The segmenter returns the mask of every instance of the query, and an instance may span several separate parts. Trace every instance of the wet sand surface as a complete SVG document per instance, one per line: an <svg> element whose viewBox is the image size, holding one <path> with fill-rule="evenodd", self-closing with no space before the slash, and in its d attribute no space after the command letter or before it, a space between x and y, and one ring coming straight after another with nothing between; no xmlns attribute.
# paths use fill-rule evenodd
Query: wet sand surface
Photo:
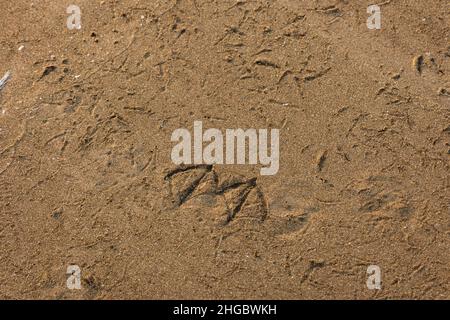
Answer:
<svg viewBox="0 0 450 320"><path fill-rule="evenodd" d="M449 189L450 115L450 8L447 1L381 1L381 30L367 28L369 1L210 0L124 1L14 1L0 0L0 77L11 72L0 93L0 298L88 299L450 299L450 193ZM178 167L171 161L171 133L178 128L193 129L194 121L202 121L204 128L276 128L280 130L280 168L276 175L260 176L260 165L202 165ZM381 269L382 290L369 290L366 284L368 266L377 265ZM81 8L81 29L68 30L66 8L73 3ZM81 290L69 290L66 286L68 265L78 265L81 271Z"/></svg>

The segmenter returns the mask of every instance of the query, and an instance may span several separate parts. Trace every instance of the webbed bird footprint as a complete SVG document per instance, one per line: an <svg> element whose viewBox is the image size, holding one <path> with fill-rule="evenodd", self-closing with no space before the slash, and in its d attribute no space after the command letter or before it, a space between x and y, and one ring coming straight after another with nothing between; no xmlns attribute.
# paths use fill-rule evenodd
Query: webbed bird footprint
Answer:
<svg viewBox="0 0 450 320"><path fill-rule="evenodd" d="M180 166L166 174L165 180L168 181L171 201L175 207L179 207L188 201L201 198L208 202L221 202L219 213L213 217L219 221L219 224L225 225L238 218L246 218L258 221L264 221L268 213L268 207L263 192L257 184L256 178L249 179L241 175L232 173L225 172L217 173L211 165L194 165L190 166Z"/></svg>

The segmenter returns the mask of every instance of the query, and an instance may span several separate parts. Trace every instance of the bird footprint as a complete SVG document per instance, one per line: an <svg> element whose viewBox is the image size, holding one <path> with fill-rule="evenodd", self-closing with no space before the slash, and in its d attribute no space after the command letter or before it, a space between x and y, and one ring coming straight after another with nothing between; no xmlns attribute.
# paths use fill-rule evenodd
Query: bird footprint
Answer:
<svg viewBox="0 0 450 320"><path fill-rule="evenodd" d="M257 178L251 178L249 179L241 175L231 173L223 172L218 173L212 165L182 165L168 172L165 176L164 180L168 182L171 201L175 207L179 207L192 199L202 196L206 196L219 197L223 199L224 207L221 213L221 224L226 225L239 216L254 219L262 222L266 219L268 212L268 207L267 202L261 189L257 184Z"/></svg>

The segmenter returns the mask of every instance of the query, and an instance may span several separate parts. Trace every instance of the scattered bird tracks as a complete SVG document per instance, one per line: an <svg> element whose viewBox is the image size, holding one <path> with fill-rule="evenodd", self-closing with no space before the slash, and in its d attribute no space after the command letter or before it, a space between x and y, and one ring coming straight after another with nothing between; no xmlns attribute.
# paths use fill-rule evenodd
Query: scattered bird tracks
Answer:
<svg viewBox="0 0 450 320"><path fill-rule="evenodd" d="M268 206L264 195L255 178L248 179L240 175L224 172L218 173L212 165L182 165L168 172L163 179L169 183L171 200L176 207L179 207L191 199L201 196L207 196L220 197L224 200L225 206L224 212L225 218L221 223L225 226L239 216L247 215L246 216L263 222L266 218L268 214Z"/></svg>

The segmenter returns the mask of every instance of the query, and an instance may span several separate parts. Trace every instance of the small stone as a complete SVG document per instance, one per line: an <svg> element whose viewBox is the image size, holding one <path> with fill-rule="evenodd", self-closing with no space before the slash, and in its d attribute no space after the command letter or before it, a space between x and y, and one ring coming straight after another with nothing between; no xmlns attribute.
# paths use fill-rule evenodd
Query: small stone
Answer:
<svg viewBox="0 0 450 320"><path fill-rule="evenodd" d="M57 210L53 211L51 215L52 217L53 218L57 220L59 220L62 215L63 211L63 209L62 208L58 208L60 209L55 209Z"/></svg>

